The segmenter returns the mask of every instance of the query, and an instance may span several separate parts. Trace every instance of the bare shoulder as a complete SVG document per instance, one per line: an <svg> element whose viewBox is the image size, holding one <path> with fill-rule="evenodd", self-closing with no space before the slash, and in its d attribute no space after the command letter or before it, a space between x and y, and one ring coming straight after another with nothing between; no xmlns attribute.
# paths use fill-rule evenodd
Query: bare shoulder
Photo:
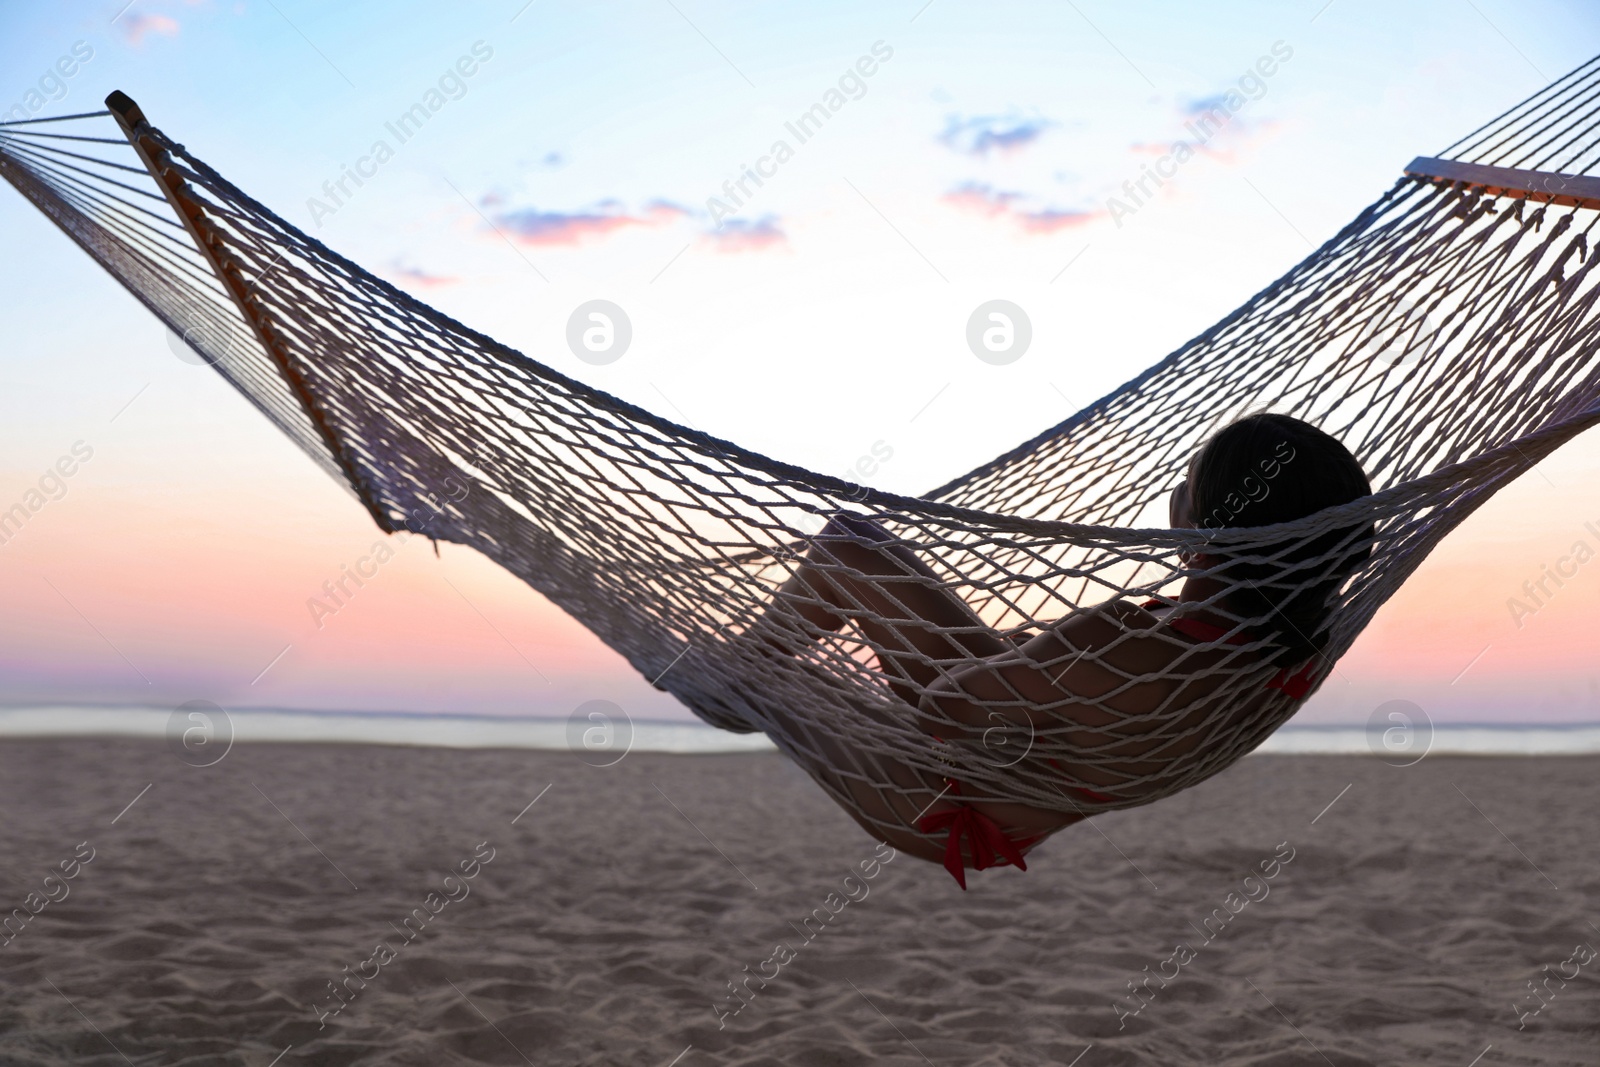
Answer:
<svg viewBox="0 0 1600 1067"><path fill-rule="evenodd" d="M1127 671L1143 672L1160 667L1173 657L1172 641L1162 635L1162 619L1131 601L1116 600L1074 612L1058 621L1020 646L1018 659L1035 670L1046 670L1059 686L1082 693L1095 693L1124 684Z"/></svg>
<svg viewBox="0 0 1600 1067"><path fill-rule="evenodd" d="M1096 606L1071 613L1043 631L1034 641L1050 642L1054 639L1064 640L1075 652L1102 647L1133 631L1152 631L1161 625L1160 618L1136 603L1125 599L1115 599Z"/></svg>
<svg viewBox="0 0 1600 1067"><path fill-rule="evenodd" d="M1098 609L1101 614L1116 620L1124 626L1133 629L1150 629L1160 624L1161 619L1142 605L1126 599L1119 598L1107 602Z"/></svg>

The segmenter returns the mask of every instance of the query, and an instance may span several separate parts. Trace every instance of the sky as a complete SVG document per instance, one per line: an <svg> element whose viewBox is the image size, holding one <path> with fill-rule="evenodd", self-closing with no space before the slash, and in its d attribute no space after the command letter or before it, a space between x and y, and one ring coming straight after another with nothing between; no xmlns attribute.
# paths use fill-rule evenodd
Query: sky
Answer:
<svg viewBox="0 0 1600 1067"><path fill-rule="evenodd" d="M1600 11L1575 3L1497 0L1123 5L1099 2L772 4L674 0L604 3L315 4L305 0L118 0L0 5L0 107L44 115L97 109L113 88L129 93L157 126L292 223L439 309L558 369L668 417L789 462L901 493L924 493L1052 425L1175 349L1284 272L1390 186L1410 158L1433 153L1600 50ZM20 499L61 456L91 454L0 557L0 703L76 702L554 715L605 698L646 719L689 715L540 596L466 548L410 542L337 615L315 619L306 602L380 539L363 510L208 369L178 357L163 327L10 188L0 192L0 508ZM1385 700L1411 699L1438 721L1600 722L1600 563L1585 566L1533 615L1514 619L1507 601L1582 540L1600 549L1600 435L1569 444L1456 530L1381 613L1298 721L1361 722ZM1186 122L1270 56L1231 125L1135 207L1124 188L1186 134ZM964 337L971 310L992 298L1016 302L1032 319L1032 347L1004 367L976 360ZM604 366L581 362L565 343L568 315L592 298L623 306L635 332L625 356ZM404 143L389 127L432 92L444 102ZM844 102L821 129L790 127L833 92Z"/></svg>

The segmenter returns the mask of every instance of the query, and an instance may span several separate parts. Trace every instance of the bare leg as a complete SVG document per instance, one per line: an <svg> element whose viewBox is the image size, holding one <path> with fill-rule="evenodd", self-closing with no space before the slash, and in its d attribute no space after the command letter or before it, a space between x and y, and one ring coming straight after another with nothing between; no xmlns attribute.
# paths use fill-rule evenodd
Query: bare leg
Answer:
<svg viewBox="0 0 1600 1067"><path fill-rule="evenodd" d="M995 820L1013 841L1030 841L1021 851L1027 852L1040 840L1083 817L1034 810L1013 802L994 799L969 785L959 786L945 775L921 770L897 759L876 758L866 780L838 770L857 765L858 754L847 751L848 738L825 736L818 739L821 757L819 778L845 796L838 798L846 813L871 836L904 853L934 863L944 863L947 843L937 838L931 840L915 830L921 818L967 806ZM969 866L975 861L964 842L961 854Z"/></svg>
<svg viewBox="0 0 1600 1067"><path fill-rule="evenodd" d="M910 548L872 520L842 514L831 519L794 575L779 589L772 612L800 616L823 631L837 631L852 622L875 651L896 695L915 708L923 692L942 676L938 663L958 667L1016 649L987 626L960 598L940 585L938 576ZM858 754L848 751L845 737L817 737L825 779L850 798L844 809L872 836L905 853L936 863L944 862L944 845L916 834L919 817L967 805L1018 829L1015 836L1040 839L1080 817L1033 811L1015 803L993 800L969 785L958 794L949 778L894 760L877 758L874 768L888 780L871 783L831 769L856 766Z"/></svg>
<svg viewBox="0 0 1600 1067"><path fill-rule="evenodd" d="M874 649L885 672L903 680L890 683L900 697L915 706L921 693L942 675L936 663L988 658L1013 648L984 623L960 598L939 585L939 578L911 549L875 522L860 517L840 515L832 518L795 574L779 589L777 599L783 610L792 611L823 630L836 631L852 621Z"/></svg>

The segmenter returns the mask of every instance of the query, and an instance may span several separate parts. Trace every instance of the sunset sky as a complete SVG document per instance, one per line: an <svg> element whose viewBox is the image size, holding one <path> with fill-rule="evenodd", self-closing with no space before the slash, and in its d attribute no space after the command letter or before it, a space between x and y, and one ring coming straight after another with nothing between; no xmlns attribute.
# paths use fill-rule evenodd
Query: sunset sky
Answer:
<svg viewBox="0 0 1600 1067"><path fill-rule="evenodd" d="M877 446L893 453L867 482L920 494L1052 425L1182 344L1292 266L1386 189L1411 157L1433 153L1600 50L1600 9L1542 0L1121 5L1104 2L739 4L714 0L427 4L119 0L0 6L0 107L44 115L95 110L113 88L129 93L157 126L292 223L421 298L531 356L672 419L815 470L841 475ZM381 537L363 510L210 370L177 358L162 326L8 186L0 190L0 511L19 500L77 444L78 470L0 555L0 703L93 702L564 715L585 699L613 699L638 717L687 717L578 625L471 550L412 541L337 615L314 621L305 602ZM1377 619L1299 721L1361 721L1385 699L1412 699L1440 721L1600 721L1600 561L1587 565L1533 616L1514 621L1506 601L1581 540L1600 551L1600 436L1590 432L1495 499L1445 543ZM1131 213L1108 205L1187 132L1186 122L1267 55L1278 60L1230 126ZM1033 348L1003 368L977 361L964 343L967 314L994 297L1017 302L1033 319ZM594 297L618 302L634 322L633 347L606 367L579 362L563 341L569 313ZM832 90L846 103L802 142L789 126ZM404 143L389 127L432 91L446 100ZM733 198L742 172L759 165L767 179ZM334 197L347 166L372 176ZM50 74L82 42L72 77Z"/></svg>

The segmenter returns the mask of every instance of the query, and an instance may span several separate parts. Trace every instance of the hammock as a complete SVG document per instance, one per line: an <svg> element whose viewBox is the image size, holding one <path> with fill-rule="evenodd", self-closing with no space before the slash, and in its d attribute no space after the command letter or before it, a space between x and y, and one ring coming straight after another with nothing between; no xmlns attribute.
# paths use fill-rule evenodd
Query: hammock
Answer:
<svg viewBox="0 0 1600 1067"><path fill-rule="evenodd" d="M113 93L105 111L0 125L0 173L364 504L383 531L411 530L480 550L562 608L709 724L739 732L763 731L840 803L860 814L859 794L908 797L895 766L931 776L954 774L986 793L1053 811L1092 814L1164 798L1231 765L1294 714L1307 692L1265 687L1275 672L1248 617L1208 651L1213 701L1249 712L1187 716L1177 693L1121 735L1117 696L1153 679L1118 671L1120 686L1099 698L996 702L997 711L1048 713L1074 703L1114 716L1105 745L1068 744L1066 717L1004 750L977 744L936 746L914 720L903 678L850 627L838 633L779 627L789 655L773 655L759 623L831 515L871 515L1000 635L1015 638L1121 598L1171 598L1203 551L1225 579L1249 565L1294 559L1297 588L1333 587L1317 683L1433 546L1497 491L1600 418L1600 324L1588 237L1600 216L1599 56L1435 157L1415 159L1395 185L1328 242L1232 314L1119 389L1012 451L918 499L890 494L782 463L672 422L567 377L425 306L289 225L148 123L129 98ZM1292 523L1257 529L1164 530L1164 500L1197 448L1225 418L1264 409L1306 419L1346 443L1372 478L1373 495ZM1136 732L1152 770L1132 773L1118 744ZM1352 572L1346 566L1353 530L1370 539L1371 555ZM943 677L968 665L955 658L929 662Z"/></svg>

